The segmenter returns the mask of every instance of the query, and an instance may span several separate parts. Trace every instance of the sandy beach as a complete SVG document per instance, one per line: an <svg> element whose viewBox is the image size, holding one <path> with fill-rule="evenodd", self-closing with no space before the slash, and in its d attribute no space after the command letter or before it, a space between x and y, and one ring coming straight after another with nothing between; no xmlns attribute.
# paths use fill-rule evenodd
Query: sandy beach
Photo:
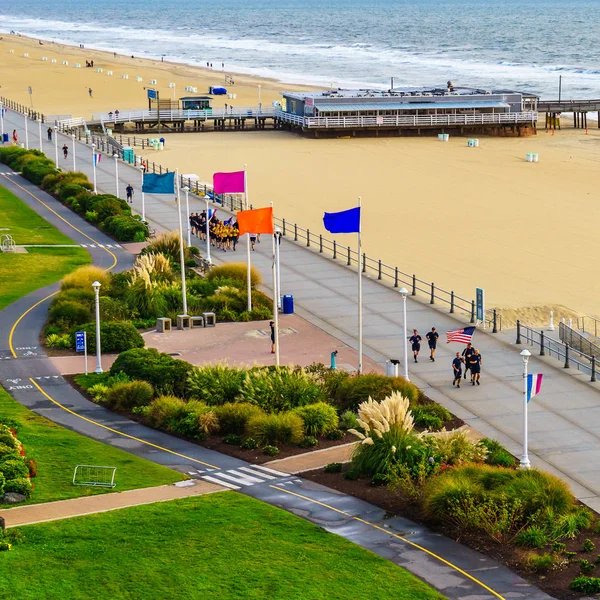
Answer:
<svg viewBox="0 0 600 600"><path fill-rule="evenodd" d="M545 322L548 309L555 309L555 318L579 313L600 315L600 282L596 271L600 247L597 175L600 164L600 131L592 123L589 132L567 128L553 136L540 130L537 136L526 138L480 138L480 148L468 148L466 138L453 137L445 144L432 137L316 140L281 131L214 132L168 135L165 150L148 155L149 159L211 181L213 171L237 170L248 164L250 198L255 207L274 203L276 214L316 233L323 233L322 210L334 211L354 206L359 195L363 202L363 240L365 253L463 296L473 298L475 286L485 288L487 305L503 308L508 321L519 315L532 324ZM162 97L171 97L168 82L176 83L177 96L185 95L184 87L191 84L204 94L210 85L223 85L226 72L215 71L90 51L6 36L0 42L0 94L19 102L29 103L27 85L33 86L33 105L44 113L90 117L93 111L123 110L147 107L143 86L157 78ZM235 106L257 105L260 83L263 105L279 99L278 91L298 87L234 74ZM94 59L94 66L115 72L112 77L84 68L73 68L72 63ZM524 162L527 152L538 152L540 163ZM354 236L338 236L339 243L354 245ZM56 64L41 61L42 56L58 58ZM230 100L215 98L215 107ZM135 76L143 77L144 83L136 83Z"/></svg>

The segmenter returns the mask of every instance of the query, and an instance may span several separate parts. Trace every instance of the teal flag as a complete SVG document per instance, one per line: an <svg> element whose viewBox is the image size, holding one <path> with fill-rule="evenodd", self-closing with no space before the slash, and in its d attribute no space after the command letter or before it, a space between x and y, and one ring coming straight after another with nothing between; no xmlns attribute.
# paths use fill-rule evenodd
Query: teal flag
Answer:
<svg viewBox="0 0 600 600"><path fill-rule="evenodd" d="M152 194L175 194L175 172L160 174L144 174L143 181L142 192Z"/></svg>

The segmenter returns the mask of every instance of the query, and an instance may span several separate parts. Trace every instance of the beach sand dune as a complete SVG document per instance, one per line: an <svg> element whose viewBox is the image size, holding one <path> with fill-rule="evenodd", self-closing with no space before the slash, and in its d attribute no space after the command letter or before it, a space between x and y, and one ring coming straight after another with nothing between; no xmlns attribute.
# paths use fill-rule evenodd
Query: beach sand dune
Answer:
<svg viewBox="0 0 600 600"><path fill-rule="evenodd" d="M148 159L210 181L214 171L238 170L248 163L250 198L255 208L274 202L276 214L317 234L324 233L321 213L349 208L362 196L364 250L369 256L471 299L477 286L485 288L487 305L505 308L509 323L521 314L542 324L547 310L556 309L555 317L583 314L600 314L600 279L598 275L600 210L598 178L600 163L600 130L591 127L588 134L581 130L564 129L553 136L541 130L537 136L525 138L492 138L480 136L480 148L468 148L466 138L453 137L445 144L432 137L311 140L285 131L212 132L168 135L164 152L145 152ZM17 101L28 102L27 85L33 85L35 106L46 113L89 117L93 111L146 107L144 85L154 77L164 97L169 97L168 81L176 82L178 95L184 95L184 85L195 85L204 94L209 85L223 84L223 73L122 57L61 47L61 56L82 63L94 57L95 65L114 70L114 77L41 61L41 56L59 56L52 45L5 37L0 43L1 94ZM278 98L278 90L301 87L235 75L236 106L257 105L257 84L261 83L264 104ZM355 246L355 236L337 236L339 244ZM526 163L525 154L539 152L540 163ZM129 80L121 80L120 73L129 73ZM144 77L144 84L136 83L135 76ZM94 90L94 97L89 99L88 86ZM221 98L214 105L231 101Z"/></svg>

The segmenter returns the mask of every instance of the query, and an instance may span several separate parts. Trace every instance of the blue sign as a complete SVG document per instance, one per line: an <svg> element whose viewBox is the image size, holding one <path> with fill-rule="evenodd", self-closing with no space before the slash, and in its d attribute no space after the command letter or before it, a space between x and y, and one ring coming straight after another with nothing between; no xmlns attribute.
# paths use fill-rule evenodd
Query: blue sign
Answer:
<svg viewBox="0 0 600 600"><path fill-rule="evenodd" d="M484 320L484 290L481 288L476 288L476 318L479 322Z"/></svg>
<svg viewBox="0 0 600 600"><path fill-rule="evenodd" d="M152 99L156 100L157 98L157 91L149 88L148 90L147 88L147 95L148 99Z"/></svg>
<svg viewBox="0 0 600 600"><path fill-rule="evenodd" d="M76 350L77 352L81 352L85 350L85 332L76 332L75 336L76 346Z"/></svg>

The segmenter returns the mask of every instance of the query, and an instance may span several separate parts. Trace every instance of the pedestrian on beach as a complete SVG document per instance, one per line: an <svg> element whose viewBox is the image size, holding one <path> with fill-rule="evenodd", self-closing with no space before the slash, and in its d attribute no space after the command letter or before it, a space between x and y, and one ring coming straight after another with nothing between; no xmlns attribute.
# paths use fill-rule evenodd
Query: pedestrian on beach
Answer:
<svg viewBox="0 0 600 600"><path fill-rule="evenodd" d="M53 131L51 127L50 126L47 130L47 137L49 142L53 141L52 140L52 137Z"/></svg>
<svg viewBox="0 0 600 600"><path fill-rule="evenodd" d="M88 88L89 97L92 98L93 96L93 92L92 88Z"/></svg>
<svg viewBox="0 0 600 600"><path fill-rule="evenodd" d="M68 154L69 150L67 145L65 143L62 148L65 160L66 159L68 158Z"/></svg>
<svg viewBox="0 0 600 600"><path fill-rule="evenodd" d="M462 375L462 369L463 361L460 353L458 351L455 357L452 362L453 372L453 377L454 377L452 385L460 388L461 379Z"/></svg>
<svg viewBox="0 0 600 600"><path fill-rule="evenodd" d="M420 349L420 345L422 338L418 333L417 329L413 329L413 335L409 339L413 353L414 357L414 362L418 364L418 356Z"/></svg>
<svg viewBox="0 0 600 600"><path fill-rule="evenodd" d="M474 350L471 343L469 342L464 350L463 349L462 355L463 361L465 365L465 369L464 378L467 379L467 371L470 370L471 365L470 364L470 357L474 354Z"/></svg>
<svg viewBox="0 0 600 600"><path fill-rule="evenodd" d="M134 189L130 183L129 183L126 188L126 196L127 202L132 204L133 202L132 198L133 200Z"/></svg>
<svg viewBox="0 0 600 600"><path fill-rule="evenodd" d="M13 142L15 145L18 144L18 136L17 131L18 130L14 129L12 135Z"/></svg>
<svg viewBox="0 0 600 600"><path fill-rule="evenodd" d="M439 335L436 331L435 327L432 327L431 331L426 334L426 338L430 349L430 359L433 363L435 360L435 353L437 342Z"/></svg>
<svg viewBox="0 0 600 600"><path fill-rule="evenodd" d="M471 355L470 362L471 377L472 385L480 385L480 373L482 361L481 355L478 349L475 349L473 354Z"/></svg>
<svg viewBox="0 0 600 600"><path fill-rule="evenodd" d="M274 354L275 352L275 330L274 321L270 321L270 328L271 348L271 353Z"/></svg>

